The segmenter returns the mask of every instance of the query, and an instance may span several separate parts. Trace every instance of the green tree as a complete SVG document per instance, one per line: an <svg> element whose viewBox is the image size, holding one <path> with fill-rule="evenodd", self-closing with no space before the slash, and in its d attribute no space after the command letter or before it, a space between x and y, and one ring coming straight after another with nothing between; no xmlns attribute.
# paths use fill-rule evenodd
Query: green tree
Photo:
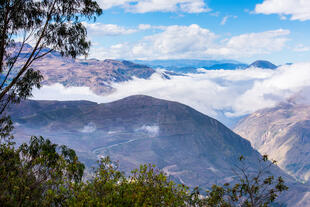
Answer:
<svg viewBox="0 0 310 207"><path fill-rule="evenodd" d="M124 206L133 207L149 206L160 207L164 206L171 207L231 207L235 206L250 207L266 207L273 203L279 194L288 189L281 177L276 178L269 174L265 174L273 164L264 156L261 161L265 166L256 172L248 172L246 168L241 167L237 169L239 179L234 183L221 186L214 185L206 196L201 196L197 187L190 193L189 188L183 185L179 185L173 182L161 171L151 165L141 165L139 169L134 170L127 176L118 169L117 163L113 163L108 157L101 160L90 179L83 181L84 165L80 163L74 151L64 146L58 146L43 138L32 137L29 144L24 144L15 149L10 135L3 131L0 148L0 206ZM10 126L6 125L1 128L9 130Z"/></svg>
<svg viewBox="0 0 310 207"><path fill-rule="evenodd" d="M29 144L22 144L19 148L15 149L12 142L9 141L1 143L0 150L0 206L62 206L66 201L72 197L73 190L72 186L81 182L84 169L84 165L78 161L78 159L74 151L64 146L57 146L56 144L52 144L49 140L45 140L41 137L32 137Z"/></svg>
<svg viewBox="0 0 310 207"><path fill-rule="evenodd" d="M31 68L32 63L55 50L61 53L61 55L75 58L80 55L87 55L90 47L90 43L87 39L87 34L86 29L81 22L84 21L94 19L103 12L95 1L91 0L0 0L0 91L0 114L2 115L6 107L11 103L17 102L30 96L33 87L40 87L40 83L42 77L39 71L36 71ZM34 47L25 54L23 52L27 43L31 43ZM15 43L17 38L19 42Z"/></svg>
<svg viewBox="0 0 310 207"><path fill-rule="evenodd" d="M98 168L93 178L89 181L83 184L76 193L70 204L72 206L125 206L132 207L155 206L159 207L166 206L168 207L187 206L187 201L189 198L189 188L183 185L178 185L171 181L158 169L151 165L141 165L140 168L135 170L128 176L118 170L117 163L113 163L108 157L101 160Z"/></svg>
<svg viewBox="0 0 310 207"><path fill-rule="evenodd" d="M259 161L259 165L258 169L250 170L251 166L245 162L245 159L242 155L240 158L240 163L234 171L235 176L237 177L237 181L233 184L227 183L222 186L213 185L210 191L207 191L207 196L203 199L197 199L197 195L195 199L200 206L215 207L232 207L236 206L247 207L267 207L274 203L277 197L283 192L288 190L288 187L286 186L282 177L274 177L270 171L275 163L277 162L273 160L269 160L267 155L263 155ZM196 188L195 195L199 194L199 192Z"/></svg>

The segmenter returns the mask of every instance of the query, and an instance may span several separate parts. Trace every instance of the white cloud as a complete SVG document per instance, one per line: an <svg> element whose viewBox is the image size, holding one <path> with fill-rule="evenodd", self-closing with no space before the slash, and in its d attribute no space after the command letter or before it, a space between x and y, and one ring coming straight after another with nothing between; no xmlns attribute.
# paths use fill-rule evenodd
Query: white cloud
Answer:
<svg viewBox="0 0 310 207"><path fill-rule="evenodd" d="M152 28L153 27L149 24L139 24L138 28L141 30L147 30Z"/></svg>
<svg viewBox="0 0 310 207"><path fill-rule="evenodd" d="M50 85L43 85L42 90L34 89L33 93L34 97L32 98L39 100L58 100L60 101L73 100L77 101L82 100L87 100L95 102L101 102L102 100L102 96L99 96L94 93L87 87L65 87L61 84L57 83L58 84ZM53 94L57 94L57 96L51 95Z"/></svg>
<svg viewBox="0 0 310 207"><path fill-rule="evenodd" d="M148 136L153 137L154 137L158 136L159 132L159 126L155 125L150 125L152 126L147 125L143 125L143 126L135 130L139 132L140 131L148 134Z"/></svg>
<svg viewBox="0 0 310 207"><path fill-rule="evenodd" d="M92 35L102 35L109 36L124 35L131 34L139 31L137 30L139 29L132 29L123 27L118 25L112 24L93 23L82 22L87 29L91 36Z"/></svg>
<svg viewBox="0 0 310 207"><path fill-rule="evenodd" d="M110 8L118 6L123 6L129 3L130 2L132 2L132 0L97 0L98 3L100 7L104 10L110 9Z"/></svg>
<svg viewBox="0 0 310 207"><path fill-rule="evenodd" d="M128 43L117 44L117 47L113 46L109 48L100 47L92 48L90 56L101 59L109 58L138 59L160 59L199 58L233 58L248 57L259 54L268 54L273 52L282 50L285 46L288 39L287 37L290 33L290 31L281 29L277 30L267 31L259 33L250 33L232 37L228 39L220 39L218 35L196 24L186 26L173 25L165 27L155 26L141 26L141 28L154 28L163 30L155 34L147 36L135 43Z"/></svg>
<svg viewBox="0 0 310 207"><path fill-rule="evenodd" d="M288 40L287 36L290 34L290 30L277 29L279 30L274 30L257 33L250 33L232 37L222 42L224 43L215 48L211 48L207 49L206 53L210 55L229 56L234 58L243 57L249 57L258 54L269 54L273 52L282 50L285 46L285 45Z"/></svg>
<svg viewBox="0 0 310 207"><path fill-rule="evenodd" d="M96 125L92 122L89 123L83 127L84 128L80 130L80 132L85 133L91 133L95 132L97 128L96 129Z"/></svg>
<svg viewBox="0 0 310 207"><path fill-rule="evenodd" d="M284 18L286 14L287 15L291 16L290 20L299 20L301 21L310 20L310 1L308 0L264 0L261 4L257 4L255 10L256 13L267 14L278 14Z"/></svg>
<svg viewBox="0 0 310 207"><path fill-rule="evenodd" d="M176 58L174 57L185 58L191 56L198 55L197 52L205 50L207 45L212 45L216 35L208 30L202 28L195 24L188 26L170 26L166 28L163 32L153 35L144 37L144 39L132 47L132 55L139 57L147 57L156 59L158 58L163 59Z"/></svg>
<svg viewBox="0 0 310 207"><path fill-rule="evenodd" d="M253 68L245 70L204 70L204 73L196 74L190 74L187 76L172 76L171 80L163 79L160 74L156 73L148 80L134 78L134 80L121 83L115 83L112 85L117 91L107 96L96 96L90 91L83 88L65 88L58 85L52 86L45 86L40 90L34 90L34 98L37 99L77 100L84 99L95 101L100 103L114 101L131 95L142 94L173 101L177 101L190 106L201 112L219 119L225 121L218 112L221 111L228 117L236 117L248 114L260 109L273 106L281 101L285 100L302 90L310 86L310 63L301 63L297 64L282 66L276 70L272 70Z"/></svg>
<svg viewBox="0 0 310 207"><path fill-rule="evenodd" d="M254 111L253 109L259 109L272 106L278 102L290 98L291 96L305 88L310 86L310 63L302 63L298 64L295 64L291 66L286 65L274 71L272 75L262 81L256 81L251 89L248 90L240 96L238 98L235 103L234 110L235 112L231 114L236 116L245 114L250 113Z"/></svg>
<svg viewBox="0 0 310 207"><path fill-rule="evenodd" d="M99 4L104 10L109 9L113 7L120 7L125 8L126 11L136 13L157 12L155 11L164 12L175 12L198 13L206 12L210 11L210 10L205 3L204 0L96 0Z"/></svg>
<svg viewBox="0 0 310 207"><path fill-rule="evenodd" d="M310 47L306 46L302 44L298 44L293 50L296 52L306 52L310 51Z"/></svg>
<svg viewBox="0 0 310 207"><path fill-rule="evenodd" d="M228 16L224 16L220 24L223 25L225 25L229 18L233 18L236 19L237 17L238 16L226 15Z"/></svg>

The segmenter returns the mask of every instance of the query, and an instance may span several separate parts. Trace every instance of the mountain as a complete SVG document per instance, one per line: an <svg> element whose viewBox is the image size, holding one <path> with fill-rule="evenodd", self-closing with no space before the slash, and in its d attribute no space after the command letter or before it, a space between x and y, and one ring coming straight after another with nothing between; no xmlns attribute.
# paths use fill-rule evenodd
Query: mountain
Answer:
<svg viewBox="0 0 310 207"><path fill-rule="evenodd" d="M98 104L84 101L76 102L41 101L26 101L12 108L10 114L16 123L16 134L25 138L29 135L42 135L48 138L52 138L55 142L65 144L77 150L84 160L95 161L97 157L110 155L113 160L118 160L122 169L127 172L143 163L152 163L165 171L179 181L191 186L207 186L213 183L221 183L232 178L231 170L240 155L247 156L254 164L259 154L252 149L249 142L234 133L219 122L189 107L179 103L162 100L146 96L132 96L115 102L104 104Z"/></svg>
<svg viewBox="0 0 310 207"><path fill-rule="evenodd" d="M270 62L265 60L258 60L254 62L247 67L249 68L254 67L258 68L269 69L276 69L277 67L277 66Z"/></svg>
<svg viewBox="0 0 310 207"><path fill-rule="evenodd" d="M211 66L205 67L202 68L213 70L221 69L228 70L243 69L247 68L248 66L247 64L239 63L224 63L220 64L216 64Z"/></svg>
<svg viewBox="0 0 310 207"><path fill-rule="evenodd" d="M184 59L179 59L177 60L153 60L149 61L143 60L133 60L133 62L140 64L144 64L149 66L153 68L164 68L164 69L176 72L187 73L196 73L198 68L215 69L221 69L218 67L227 67L225 68L220 68L223 69L234 69L247 66L247 65L234 60L206 60ZM229 68L229 66L233 67L234 68ZM211 67L214 66L213 68Z"/></svg>
<svg viewBox="0 0 310 207"><path fill-rule="evenodd" d="M150 77L156 71L145 65L136 64L128 61L106 60L86 59L86 60L63 57L59 53L54 51L42 58L34 62L32 66L35 70L40 70L44 77L42 84L49 85L59 83L67 87L74 86L84 86L88 87L97 94L105 94L113 92L111 85L112 82L121 82L130 80L135 77L146 79ZM24 59L29 55L32 48L30 45L26 45L21 54L21 58L17 64L22 64ZM43 50L48 50L47 48Z"/></svg>
<svg viewBox="0 0 310 207"><path fill-rule="evenodd" d="M293 102L289 102L287 103L282 103L275 107L261 110L254 113L243 119L236 127L234 131L251 142L253 147L263 154L267 154L274 159L278 161L278 165L289 174L304 182L309 182L310 178L310 105L304 104L297 104Z"/></svg>
<svg viewBox="0 0 310 207"><path fill-rule="evenodd" d="M240 155L246 156L250 166L249 170L257 169L259 153L252 148L249 142L233 132L218 121L203 114L185 105L179 103L139 95L125 98L111 103L101 104L85 101L37 101L27 100L18 105L11 107L9 113L16 124L14 133L18 144L27 141L30 135L41 135L59 144L64 144L76 150L81 160L89 166L94 165L97 159L103 156L109 156L114 160L118 161L121 170L128 172L143 163L153 163L165 172L175 181L191 186L209 187L213 184L222 184L233 181L235 177L233 171ZM310 191L308 187L297 183L278 168L271 168L273 174L283 176L290 186L290 191L280 198L282 202L286 202L289 206L304 206L310 201L307 193Z"/></svg>

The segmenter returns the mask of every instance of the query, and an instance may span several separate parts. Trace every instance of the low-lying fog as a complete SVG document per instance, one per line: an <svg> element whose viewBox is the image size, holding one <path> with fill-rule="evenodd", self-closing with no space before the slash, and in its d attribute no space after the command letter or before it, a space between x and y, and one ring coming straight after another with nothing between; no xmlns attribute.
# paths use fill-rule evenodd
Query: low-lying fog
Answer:
<svg viewBox="0 0 310 207"><path fill-rule="evenodd" d="M33 99L42 100L88 100L100 103L104 103L114 101L132 95L140 94L152 96L158 98L180 102L190 106L203 113L218 119L226 124L231 125L229 121L248 114L260 109L273 106L303 91L303 96L308 97L310 82L310 62L282 66L275 70L252 68L244 70L209 70L199 69L200 73L190 74L186 74L186 76L170 76L171 80L162 78L160 69L148 80L135 78L131 81L111 84L117 91L109 95L103 96L96 95L88 87L74 87L66 88L59 84L48 86L44 86L39 90L37 89L33 91ZM298 99L304 101L307 99Z"/></svg>

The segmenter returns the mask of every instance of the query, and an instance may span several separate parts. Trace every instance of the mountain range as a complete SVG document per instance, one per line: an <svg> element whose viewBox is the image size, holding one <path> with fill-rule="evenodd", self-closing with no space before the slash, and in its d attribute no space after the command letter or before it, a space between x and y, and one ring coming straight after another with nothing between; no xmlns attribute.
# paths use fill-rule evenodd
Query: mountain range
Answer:
<svg viewBox="0 0 310 207"><path fill-rule="evenodd" d="M146 61L136 60L133 62L122 60L74 59L61 56L61 54L55 51L54 51L33 63L32 68L41 72L44 78L42 85L52 85L58 83L66 87L88 87L93 92L98 95L106 95L114 92L113 83L125 82L133 79L134 77L142 79L148 79L155 73L159 73L163 79L169 79L175 76L182 76L187 74L185 73L198 73L197 68L204 68L208 70L213 70L222 69L226 70L245 69L251 66L234 60L161 60ZM25 45L21 53L21 57L17 63L17 67L23 63L26 57L28 57L32 49L31 45ZM266 67L273 66L273 64L266 61L256 61L254 65L257 67ZM161 68L165 70L156 70L153 68ZM42 52L49 51L46 47ZM20 45L18 43L16 47L17 49Z"/></svg>
<svg viewBox="0 0 310 207"><path fill-rule="evenodd" d="M184 59L184 60L180 59L182 60L154 60L150 61L142 60L134 60L132 61L139 64L143 64L153 68L161 68L172 71L182 73L197 73L197 69L202 68L209 70L218 70L220 69L227 70L244 69L256 67L256 68L269 69L275 69L278 67L277 66L270 62L265 60L258 60L250 64L242 63L238 61L232 60L188 60Z"/></svg>

